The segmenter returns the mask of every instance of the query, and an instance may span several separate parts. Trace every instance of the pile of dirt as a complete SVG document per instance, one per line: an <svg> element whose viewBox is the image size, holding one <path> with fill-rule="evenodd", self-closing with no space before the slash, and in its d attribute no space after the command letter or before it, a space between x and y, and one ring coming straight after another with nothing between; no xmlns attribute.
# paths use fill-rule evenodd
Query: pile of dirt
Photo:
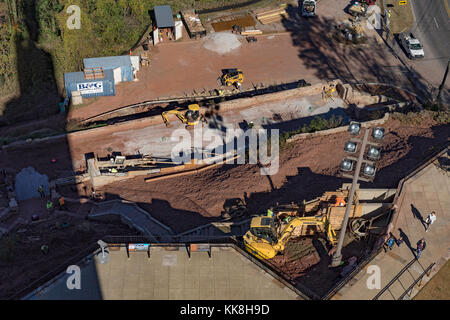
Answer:
<svg viewBox="0 0 450 320"><path fill-rule="evenodd" d="M204 46L206 49L217 53L221 55L226 54L240 47L241 43L237 35L231 33L223 32L219 32L217 33L213 33L207 36Z"/></svg>
<svg viewBox="0 0 450 320"><path fill-rule="evenodd" d="M226 165L194 174L159 181L155 183L147 183L140 177L111 184L102 188L104 193L142 204L150 211L154 217L178 232L183 232L195 226L214 221L220 218L220 214L227 199L240 198L244 201L251 214L263 213L270 206L313 199L328 191L337 189L350 180L338 177L340 163L344 154L343 146L350 136L346 132L325 136L319 136L297 141L288 145L280 153L280 164L278 172L271 176L260 175L260 168L256 165ZM420 125L412 125L395 120L390 120L384 125L386 136L382 143L383 147L382 156L378 162L377 173L374 183L361 183L361 188L396 188L399 180L417 166L433 150L433 146L441 145L446 142L449 135L449 126L438 126L430 120Z"/></svg>

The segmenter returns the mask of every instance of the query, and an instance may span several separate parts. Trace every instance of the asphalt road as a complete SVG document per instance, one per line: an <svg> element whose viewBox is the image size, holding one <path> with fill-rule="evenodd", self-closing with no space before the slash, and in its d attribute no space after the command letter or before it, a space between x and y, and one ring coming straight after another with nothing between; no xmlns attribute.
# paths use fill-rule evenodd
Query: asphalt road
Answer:
<svg viewBox="0 0 450 320"><path fill-rule="evenodd" d="M425 60L436 60L444 70L450 57L450 0L411 0L411 5L415 18L415 22L411 31L414 35L420 39L424 46L425 56Z"/></svg>
<svg viewBox="0 0 450 320"><path fill-rule="evenodd" d="M415 20L413 26L410 31L422 42L424 48L425 56L423 59L411 61L405 57L406 62L416 70L426 81L432 97L437 97L437 87L441 84L450 55L450 0L410 0ZM447 78L442 95L442 102L445 104L450 104L450 77ZM404 55L404 51L400 54Z"/></svg>

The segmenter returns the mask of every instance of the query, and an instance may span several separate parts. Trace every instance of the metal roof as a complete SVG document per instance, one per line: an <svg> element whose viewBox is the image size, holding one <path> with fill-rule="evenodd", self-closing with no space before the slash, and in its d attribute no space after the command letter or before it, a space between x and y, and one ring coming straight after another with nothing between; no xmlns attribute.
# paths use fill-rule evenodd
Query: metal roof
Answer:
<svg viewBox="0 0 450 320"><path fill-rule="evenodd" d="M127 66L131 67L131 60L129 55L125 55L123 56L117 56L103 57L87 58L83 59L85 69L86 68L102 67L105 69L114 69L118 67Z"/></svg>
<svg viewBox="0 0 450 320"><path fill-rule="evenodd" d="M172 11L170 6L168 5L164 5L162 6L156 6L155 5L154 10L157 28L163 28L174 27L174 23Z"/></svg>
<svg viewBox="0 0 450 320"><path fill-rule="evenodd" d="M64 76L64 80L66 85L69 83L91 82L94 82L104 80L110 80L114 81L114 75L113 70L109 69L105 69L104 72L104 78L102 79L85 79L84 74L84 72L75 72L65 73Z"/></svg>

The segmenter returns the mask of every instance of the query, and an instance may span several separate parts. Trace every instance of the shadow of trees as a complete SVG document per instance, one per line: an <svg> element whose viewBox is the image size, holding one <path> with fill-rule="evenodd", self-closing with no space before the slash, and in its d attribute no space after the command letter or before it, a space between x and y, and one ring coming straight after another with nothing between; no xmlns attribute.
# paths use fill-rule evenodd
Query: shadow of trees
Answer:
<svg viewBox="0 0 450 320"><path fill-rule="evenodd" d="M54 71L52 58L48 52L37 44L40 31L38 22L39 20L39 14L37 10L37 1L15 1L19 11L23 14L22 21L15 21L16 24L20 24L18 31L13 32L13 39L15 46L16 65L19 96L7 102L6 107L2 116L0 116L0 125L6 125L21 122L46 118L50 115L58 113L58 104L61 100L54 76Z"/></svg>
<svg viewBox="0 0 450 320"><path fill-rule="evenodd" d="M372 82L385 83L407 88L413 85L407 77L408 69L397 61L390 51L383 43L379 45L372 35L377 31L366 32L369 36L365 44L356 45L339 43L334 37L336 26L343 22L318 15L312 19L306 19L302 17L299 9L289 5L287 9L288 15L282 22L287 31L291 34L293 44L298 47L300 59L304 61L306 67L311 70L318 79L326 80L340 79L344 82L351 83Z"/></svg>

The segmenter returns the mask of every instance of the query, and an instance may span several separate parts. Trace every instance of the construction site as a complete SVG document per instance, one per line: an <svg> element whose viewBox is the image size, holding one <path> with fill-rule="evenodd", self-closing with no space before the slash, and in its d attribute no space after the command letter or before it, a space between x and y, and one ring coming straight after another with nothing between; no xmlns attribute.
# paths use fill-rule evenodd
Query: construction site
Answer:
<svg viewBox="0 0 450 320"><path fill-rule="evenodd" d="M155 23L127 56L84 59L84 70L65 74L64 114L52 120L0 128L6 141L0 150L0 299L262 299L339 299L341 290L373 259L381 254L383 246L408 204L403 186L427 170L437 170L435 181L443 186L438 215L449 209L448 112L436 114L423 109L423 100L404 73L391 72L403 66L385 50L375 29L365 27L369 15L344 1L333 3L341 9L334 15L334 8L316 8L316 0L245 10L226 10L205 16L189 9L173 14L169 6L155 10ZM73 264L80 266L87 278L81 280L87 291L67 290L65 269ZM315 58L329 57L326 68L308 61L308 50L317 50L317 37L333 15L326 41ZM13 139L8 132L37 132L44 129L50 134L41 138ZM309 24L309 35L292 36L303 22L320 11L323 16ZM342 62L340 55L354 49L358 58ZM56 127L59 120L74 129L61 134ZM377 54L364 57L375 46L381 46ZM356 167L362 172L357 180L350 174ZM365 1L363 10L368 10L374 3ZM376 154L362 157L367 143L367 150ZM377 68L380 60L391 68ZM306 47L299 53L298 41Z"/></svg>

